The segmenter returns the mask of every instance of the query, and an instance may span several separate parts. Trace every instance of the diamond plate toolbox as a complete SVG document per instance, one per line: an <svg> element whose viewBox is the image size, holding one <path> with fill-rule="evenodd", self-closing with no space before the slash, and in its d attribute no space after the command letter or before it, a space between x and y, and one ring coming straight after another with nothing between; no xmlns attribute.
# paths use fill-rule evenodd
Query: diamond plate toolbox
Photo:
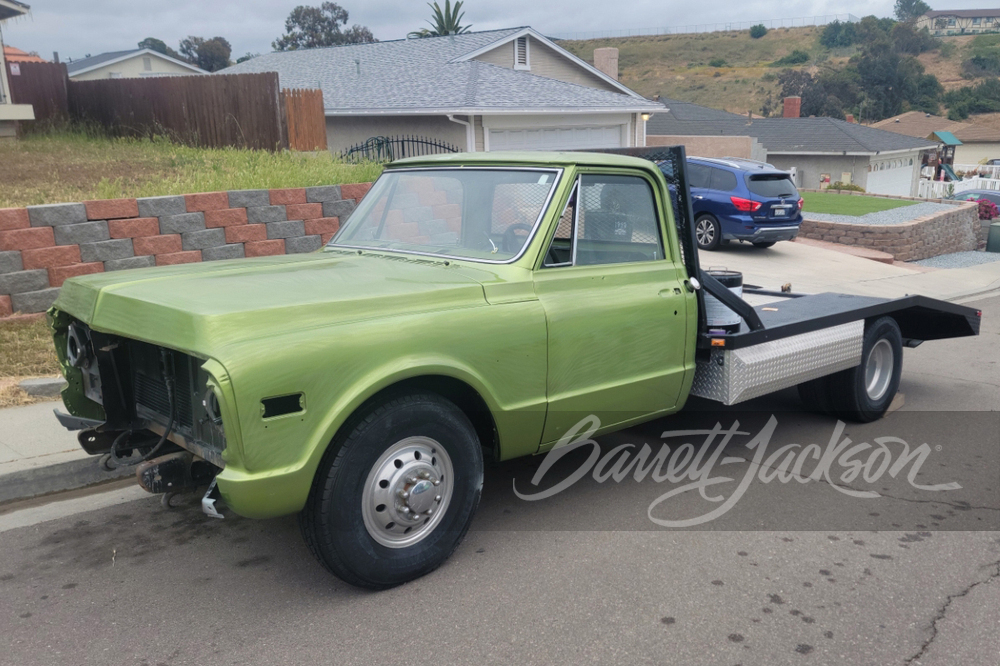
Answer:
<svg viewBox="0 0 1000 666"><path fill-rule="evenodd" d="M691 391L693 395L731 405L796 385L803 382L856 366L860 364L863 344L864 322L860 320L834 327L793 336L740 349L713 349L708 360L698 361Z"/></svg>

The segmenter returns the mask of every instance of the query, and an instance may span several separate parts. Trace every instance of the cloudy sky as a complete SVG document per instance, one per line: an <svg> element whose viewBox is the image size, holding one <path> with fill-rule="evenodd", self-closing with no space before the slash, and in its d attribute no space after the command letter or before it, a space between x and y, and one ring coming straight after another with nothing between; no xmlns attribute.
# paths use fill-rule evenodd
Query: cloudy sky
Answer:
<svg viewBox="0 0 1000 666"><path fill-rule="evenodd" d="M33 6L30 16L3 25L3 42L51 58L52 51L58 51L62 59L132 48L142 39L153 35L176 49L178 41L189 35L226 37L233 46L233 57L249 52L268 52L272 41L283 33L284 19L297 4L320 4L320 0L21 0ZM692 10L689 0L633 0L613 4L607 0L557 0L545 4L534 0L465 0L465 22L480 30L529 25L549 35L594 31L679 26L726 21L735 22L849 13L861 15L891 16L894 0L747 0L735 1L705 0ZM379 40L404 38L407 32L422 27L430 9L420 0L343 0L340 4L350 12L350 22L368 26ZM977 3L966 0L931 0L930 5L936 9L957 8Z"/></svg>

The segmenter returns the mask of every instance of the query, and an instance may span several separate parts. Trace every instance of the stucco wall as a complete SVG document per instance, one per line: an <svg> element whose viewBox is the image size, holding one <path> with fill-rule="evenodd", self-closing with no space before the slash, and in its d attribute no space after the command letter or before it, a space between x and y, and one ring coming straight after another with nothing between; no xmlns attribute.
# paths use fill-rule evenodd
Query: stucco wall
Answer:
<svg viewBox="0 0 1000 666"><path fill-rule="evenodd" d="M450 121L444 116L381 116L374 115L365 117L327 117L326 121L328 145L329 150L335 154L375 136L411 135L423 138L431 138L444 141L457 147L462 151L466 151L466 126ZM462 120L468 120L463 116L458 116Z"/></svg>
<svg viewBox="0 0 1000 666"><path fill-rule="evenodd" d="M229 191L131 199L104 200L15 208L0 208L0 318L15 313L44 312L53 303L63 282L71 277L101 272L205 261L316 251L328 241L370 188L370 183L283 189Z"/></svg>
<svg viewBox="0 0 1000 666"><path fill-rule="evenodd" d="M139 54L125 60L107 65L78 75L70 74L70 79L77 81L91 80L112 78L111 73L118 73L119 78L132 78L169 75L173 76L182 75L198 75L198 73L187 68L164 59L153 56ZM145 70L143 58L149 58L151 70Z"/></svg>
<svg viewBox="0 0 1000 666"><path fill-rule="evenodd" d="M717 157L738 157L762 161L766 161L767 153L755 138L743 136L690 136L646 135L646 146L661 146L684 145L688 156Z"/></svg>
<svg viewBox="0 0 1000 666"><path fill-rule="evenodd" d="M608 91L617 92L621 91L601 78L583 68L555 50L529 37L528 40L530 73L535 75ZM477 57L477 60L508 68L514 68L514 49L513 42L502 45Z"/></svg>
<svg viewBox="0 0 1000 666"><path fill-rule="evenodd" d="M955 164L978 164L981 160L1000 159L1000 142L984 142L982 143L966 143L956 147L954 160Z"/></svg>
<svg viewBox="0 0 1000 666"><path fill-rule="evenodd" d="M768 154L767 161L782 170L790 170L795 166L797 174L796 181L797 186L807 189L817 189L821 188L820 179L821 174L830 174L831 182L842 181L842 172L850 172L854 184L865 187L867 183L867 170L869 161L866 156L838 156L784 155Z"/></svg>

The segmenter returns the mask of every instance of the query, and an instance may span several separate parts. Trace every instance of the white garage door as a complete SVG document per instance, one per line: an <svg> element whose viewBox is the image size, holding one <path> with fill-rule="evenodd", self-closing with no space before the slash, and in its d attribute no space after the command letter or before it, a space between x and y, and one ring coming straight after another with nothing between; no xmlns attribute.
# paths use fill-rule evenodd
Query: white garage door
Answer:
<svg viewBox="0 0 1000 666"><path fill-rule="evenodd" d="M904 158L897 158L873 159L870 165L871 170L867 175L866 189L868 193L901 196L910 196L914 167L914 157L908 156Z"/></svg>
<svg viewBox="0 0 1000 666"><path fill-rule="evenodd" d="M597 148L613 148L622 146L622 128L619 124L608 126L582 127L551 127L553 128L489 130L489 151L510 150L563 150Z"/></svg>

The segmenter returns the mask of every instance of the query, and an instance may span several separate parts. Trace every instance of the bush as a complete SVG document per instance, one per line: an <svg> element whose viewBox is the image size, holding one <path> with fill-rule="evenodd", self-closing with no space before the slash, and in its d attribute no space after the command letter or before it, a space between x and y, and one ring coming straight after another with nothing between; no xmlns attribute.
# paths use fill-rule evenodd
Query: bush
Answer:
<svg viewBox="0 0 1000 666"><path fill-rule="evenodd" d="M802 50L796 49L792 53L772 62L770 66L774 67L796 65L805 63L810 60L810 56L808 52Z"/></svg>
<svg viewBox="0 0 1000 666"><path fill-rule="evenodd" d="M994 202L984 198L977 201L979 207L978 211L980 220L991 220L1000 217L1000 210Z"/></svg>
<svg viewBox="0 0 1000 666"><path fill-rule="evenodd" d="M855 184L849 183L844 183L840 181L837 181L828 187L829 190L841 191L866 192L864 188Z"/></svg>
<svg viewBox="0 0 1000 666"><path fill-rule="evenodd" d="M725 67L727 64L724 58L719 57L709 60L708 65L711 67L717 67L715 68Z"/></svg>
<svg viewBox="0 0 1000 666"><path fill-rule="evenodd" d="M850 22L846 22L834 21L824 27L819 40L821 45L827 48L846 47L855 44L858 40L857 30L854 23Z"/></svg>
<svg viewBox="0 0 1000 666"><path fill-rule="evenodd" d="M766 35L768 31L766 27L762 24L751 26L750 31L750 37L754 39L759 39Z"/></svg>

